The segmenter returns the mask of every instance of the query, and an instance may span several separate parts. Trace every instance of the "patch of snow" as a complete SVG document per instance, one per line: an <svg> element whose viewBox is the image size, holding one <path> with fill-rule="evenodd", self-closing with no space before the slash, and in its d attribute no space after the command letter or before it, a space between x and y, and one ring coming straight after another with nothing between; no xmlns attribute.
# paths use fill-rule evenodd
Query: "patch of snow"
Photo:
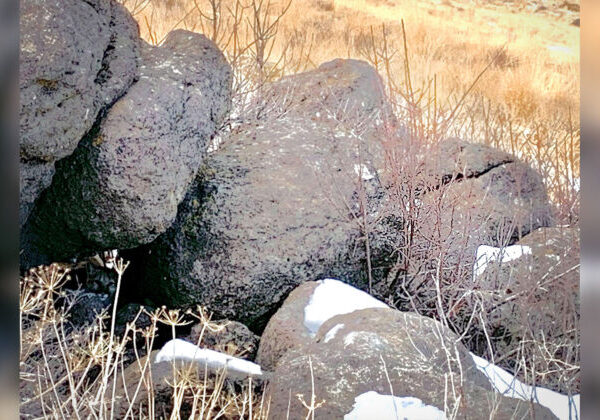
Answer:
<svg viewBox="0 0 600 420"><path fill-rule="evenodd" d="M344 420L398 420L402 419L413 420L445 420L446 417L443 411L434 406L426 405L420 399L413 397L398 397L391 395L383 395L374 391L370 391L356 396L352 411L344 416Z"/></svg>
<svg viewBox="0 0 600 420"><path fill-rule="evenodd" d="M471 355L478 369L485 374L494 388L500 393L508 397L517 398L526 401L534 401L551 410L560 420L580 419L580 394L570 396L556 392L546 388L538 387L533 387L523 383L510 373L486 360L471 353Z"/></svg>
<svg viewBox="0 0 600 420"><path fill-rule="evenodd" d="M210 369L215 370L226 368L228 373L243 376L261 376L262 372L261 367L254 363L212 350L203 348L181 339L172 339L163 346L156 356L154 363L178 361L197 363L202 367L206 366Z"/></svg>
<svg viewBox="0 0 600 420"><path fill-rule="evenodd" d="M373 297L367 293L338 280L332 279L327 279L318 281L319 285L315 289L308 303L304 309L304 324L311 336L315 335L321 325L326 321L334 316L353 312L357 310L372 308L389 308L386 304Z"/></svg>
<svg viewBox="0 0 600 420"><path fill-rule="evenodd" d="M374 176L364 164L355 164L354 166L354 170L356 174L366 181L370 180L374 178Z"/></svg>
<svg viewBox="0 0 600 420"><path fill-rule="evenodd" d="M218 150L219 147L222 141L222 139L220 135L216 135L212 140L210 140L207 150L207 154L213 153Z"/></svg>
<svg viewBox="0 0 600 420"><path fill-rule="evenodd" d="M344 348L355 343L357 340L361 340L363 343L368 345L370 349L380 349L384 347L384 344L378 334L372 332L362 331L353 331L344 336Z"/></svg>
<svg viewBox="0 0 600 420"><path fill-rule="evenodd" d="M476 259L473 270L473 280L484 273L488 263L492 262L505 263L519 258L525 255L531 255L532 251L530 247L522 245L514 245L502 248L493 247L493 246L482 245L477 248L476 255Z"/></svg>
<svg viewBox="0 0 600 420"><path fill-rule="evenodd" d="M349 345L353 344L355 339L358 335L359 334L355 332L351 332L345 336L344 339L344 347L346 347Z"/></svg>
<svg viewBox="0 0 600 420"><path fill-rule="evenodd" d="M337 324L332 328L329 330L325 336L324 341L326 343L333 339L339 330L343 328L344 326L343 322L342 324Z"/></svg>

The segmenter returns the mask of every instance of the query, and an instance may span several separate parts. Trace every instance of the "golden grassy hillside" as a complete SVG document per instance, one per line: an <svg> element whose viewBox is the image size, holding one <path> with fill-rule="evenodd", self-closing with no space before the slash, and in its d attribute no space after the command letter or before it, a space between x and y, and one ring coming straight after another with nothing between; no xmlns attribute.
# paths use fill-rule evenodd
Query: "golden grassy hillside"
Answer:
<svg viewBox="0 0 600 420"><path fill-rule="evenodd" d="M291 0L222 0L122 0L139 22L142 37L152 44L158 44L171 29L180 28L201 32L214 39L234 63L241 63L241 56L249 56L251 61L264 61L263 71L269 79L311 68L334 58L343 57L364 59L371 62L386 79L391 95L398 105L399 113L416 108L425 128L419 132L425 140L433 140L431 127L450 115L460 101L460 105L444 135L456 135L500 147L531 162L543 175L552 198L559 205L561 221L572 223L578 220L579 134L579 27L571 24L579 15L579 1L525 0ZM406 29L403 37L402 20Z"/></svg>

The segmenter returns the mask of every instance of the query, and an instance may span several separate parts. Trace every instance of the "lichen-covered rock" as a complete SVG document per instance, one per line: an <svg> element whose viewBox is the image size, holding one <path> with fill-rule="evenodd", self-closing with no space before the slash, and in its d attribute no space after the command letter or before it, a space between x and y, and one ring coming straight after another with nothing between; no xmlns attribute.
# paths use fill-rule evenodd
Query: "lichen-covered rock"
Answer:
<svg viewBox="0 0 600 420"><path fill-rule="evenodd" d="M160 303L178 307L201 303L218 317L241 321L256 331L261 330L270 314L293 288L305 281L333 276L363 286L367 285L365 226L369 231L371 261L389 254L390 243L375 239L374 231L385 230L385 223L376 214L383 194L378 176L383 154L379 135L382 128L377 106L383 107L386 101L381 90L374 90L373 85L381 84L376 71L365 63L348 60L337 60L309 73L284 79L267 89L271 96L256 106L257 115L232 131L208 158L193 187L180 207L177 219L171 228L140 254L146 268L138 283L139 291ZM352 121L338 119L327 113L336 104L354 109ZM372 276L378 276L378 265L373 263ZM311 103L310 107L303 106L305 96Z"/></svg>
<svg viewBox="0 0 600 420"><path fill-rule="evenodd" d="M137 75L137 60L139 56L139 32L137 24L123 6L112 0L26 0L20 3L20 44L21 48L19 69L20 108L21 207L20 212L20 222L22 226L40 192L49 185L54 171L53 162L71 154L84 134L92 127L99 112L120 97L134 81Z"/></svg>
<svg viewBox="0 0 600 420"><path fill-rule="evenodd" d="M304 418L308 412L303 402L310 406L314 401L314 419L347 418L355 407L356 397L371 392L386 395L417 398L425 405L433 406L439 411L456 412L459 418L476 419L489 418L493 411L493 418L506 419L533 415L537 418L555 418L547 408L532 403L501 396L493 391L489 381L477 368L474 361L462 344L458 343L455 336L436 321L413 313L404 313L392 309L372 308L333 317L324 323L309 346L288 352L280 362L266 390L266 397L270 402L270 415L274 418ZM401 410L398 415L403 418Z"/></svg>
<svg viewBox="0 0 600 420"><path fill-rule="evenodd" d="M226 116L230 106L231 69L216 46L204 36L183 30L170 32L161 47L144 46L138 81L111 107L106 116L87 136L72 155L58 163L54 180L32 213L26 231L27 248L34 254L31 263L37 264L35 252L51 259L60 259L97 249L126 249L150 242L169 227L175 218L178 206L202 163L208 143Z"/></svg>

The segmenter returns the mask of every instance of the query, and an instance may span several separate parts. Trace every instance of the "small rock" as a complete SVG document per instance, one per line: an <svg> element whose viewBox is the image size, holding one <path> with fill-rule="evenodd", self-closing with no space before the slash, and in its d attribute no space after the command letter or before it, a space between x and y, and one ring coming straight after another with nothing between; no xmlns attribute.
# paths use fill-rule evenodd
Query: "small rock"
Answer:
<svg viewBox="0 0 600 420"><path fill-rule="evenodd" d="M258 347L259 337L249 330L244 324L234 321L220 320L211 322L216 330L206 327L201 323L194 325L189 335L189 341L198 344L202 347L225 353L249 360L254 360Z"/></svg>
<svg viewBox="0 0 600 420"><path fill-rule="evenodd" d="M112 303L112 301L108 295L88 292L83 292L81 293L75 293L73 297L73 301L72 305L68 311L69 320L73 326L80 327L93 324L97 320L99 315L109 309Z"/></svg>

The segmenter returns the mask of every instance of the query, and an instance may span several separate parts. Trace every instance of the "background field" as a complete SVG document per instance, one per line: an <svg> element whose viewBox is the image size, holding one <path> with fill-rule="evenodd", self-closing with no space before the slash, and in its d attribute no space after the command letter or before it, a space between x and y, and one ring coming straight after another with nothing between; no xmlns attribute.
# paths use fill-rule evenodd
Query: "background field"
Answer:
<svg viewBox="0 0 600 420"><path fill-rule="evenodd" d="M139 22L142 38L155 45L173 28L183 28L204 33L215 40L230 58L239 80L253 79L257 66L247 66L248 62L258 63L264 79L275 79L285 74L300 72L335 58L359 58L371 62L385 79L399 115L418 122L418 134L422 141L436 141L441 137L454 135L502 148L528 161L542 173L551 197L557 205L558 222L566 224L577 223L579 210L579 26L579 1L393 0L318 0L298 1L278 0L123 0ZM254 9L262 16L262 22L254 22Z"/></svg>

